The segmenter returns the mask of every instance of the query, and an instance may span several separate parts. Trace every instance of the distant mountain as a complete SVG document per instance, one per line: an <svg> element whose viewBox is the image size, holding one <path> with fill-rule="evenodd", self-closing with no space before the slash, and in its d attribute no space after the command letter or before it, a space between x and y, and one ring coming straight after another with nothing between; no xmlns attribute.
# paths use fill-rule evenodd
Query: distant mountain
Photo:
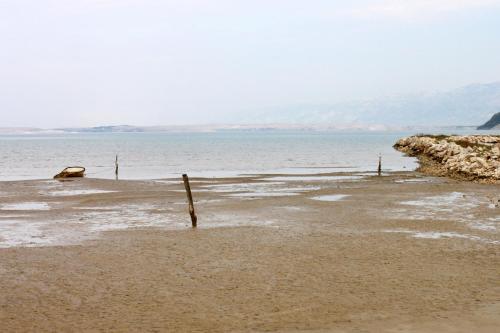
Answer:
<svg viewBox="0 0 500 333"><path fill-rule="evenodd" d="M250 119L258 123L283 123L322 124L326 123L345 126L379 124L387 126L443 126L478 125L500 109L500 82L486 84L475 84L446 92L426 93L385 98L363 101L356 101L326 105L308 105L280 108Z"/></svg>
<svg viewBox="0 0 500 333"><path fill-rule="evenodd" d="M489 121L482 125L477 128L479 130L488 130L498 128L500 129L500 112L497 112L499 113L494 114L492 118Z"/></svg>
<svg viewBox="0 0 500 333"><path fill-rule="evenodd" d="M8 135L17 134L25 134L30 133L28 134L40 133L44 131L43 129L28 127L3 127L1 128L0 129L0 135L4 134Z"/></svg>
<svg viewBox="0 0 500 333"><path fill-rule="evenodd" d="M179 125L165 126L142 126L120 125L112 125L108 126L85 127L69 128L59 128L54 131L69 133L127 133L158 132L210 132L222 129L230 128L233 126L223 125L187 125L183 126Z"/></svg>
<svg viewBox="0 0 500 333"><path fill-rule="evenodd" d="M118 125L116 126L101 126L85 128L61 128L56 130L64 132L68 132L89 133L115 133L138 132L144 132L143 128L138 127L134 126L124 125Z"/></svg>
<svg viewBox="0 0 500 333"><path fill-rule="evenodd" d="M420 132L433 131L443 131L448 132L456 130L473 130L477 126L396 126L374 125L363 125L357 124L345 125L341 125L329 123L315 124L287 124L269 123L267 124L248 124L196 125L174 126L126 126L122 125L118 126L101 126L86 128L67 128L51 129L29 128L0 128L0 135L55 135L67 133L198 133L221 132L257 132L280 131L382 131L400 131L402 130Z"/></svg>
<svg viewBox="0 0 500 333"><path fill-rule="evenodd" d="M251 117L232 119L232 124L219 124L172 126L132 126L128 125L108 126L101 126L86 128L60 128L51 130L35 128L0 128L0 135L23 134L91 133L171 132L204 132L227 131L309 130L421 130L443 128L475 128L494 114L494 118L480 128L499 126L500 94L500 82L486 84L475 84L446 92L426 93L361 101L356 101L326 105L307 105L277 108L256 116L253 111Z"/></svg>

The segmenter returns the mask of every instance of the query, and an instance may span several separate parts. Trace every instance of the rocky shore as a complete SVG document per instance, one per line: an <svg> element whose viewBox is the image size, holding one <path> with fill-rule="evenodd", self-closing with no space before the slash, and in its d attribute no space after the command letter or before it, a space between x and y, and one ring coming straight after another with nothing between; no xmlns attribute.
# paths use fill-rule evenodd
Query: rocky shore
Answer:
<svg viewBox="0 0 500 333"><path fill-rule="evenodd" d="M420 166L419 171L432 175L447 176L454 178L484 182L495 183L500 183L500 136L490 135L460 136L430 135L418 135L400 139L394 146L394 148L411 156L417 157L420 162Z"/></svg>

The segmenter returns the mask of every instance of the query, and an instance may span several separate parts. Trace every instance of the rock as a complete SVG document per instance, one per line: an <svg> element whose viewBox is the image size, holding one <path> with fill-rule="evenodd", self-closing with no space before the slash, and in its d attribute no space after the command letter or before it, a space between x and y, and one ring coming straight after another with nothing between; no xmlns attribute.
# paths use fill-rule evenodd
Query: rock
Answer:
<svg viewBox="0 0 500 333"><path fill-rule="evenodd" d="M487 135L471 136L434 136L430 135L428 136L414 136L401 139L394 145L395 149L406 153L411 156L416 156L419 160L421 165L420 169L431 174L442 175L446 175L457 178L487 182L500 183L500 136Z"/></svg>

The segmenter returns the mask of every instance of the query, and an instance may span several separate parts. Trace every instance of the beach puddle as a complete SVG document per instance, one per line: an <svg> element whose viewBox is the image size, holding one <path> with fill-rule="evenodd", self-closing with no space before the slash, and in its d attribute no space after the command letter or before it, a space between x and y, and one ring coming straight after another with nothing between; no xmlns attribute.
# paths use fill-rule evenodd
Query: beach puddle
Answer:
<svg viewBox="0 0 500 333"><path fill-rule="evenodd" d="M31 216L28 214L6 214L8 215L1 214L0 217L0 222L1 224L2 220L11 219L16 219L14 220L21 219Z"/></svg>
<svg viewBox="0 0 500 333"><path fill-rule="evenodd" d="M282 207L277 207L277 208L292 212L302 212L309 211L310 209L309 207L303 206L280 206Z"/></svg>
<svg viewBox="0 0 500 333"><path fill-rule="evenodd" d="M437 239L446 238L459 238L475 240L481 240L481 238L480 237L468 235L460 234L453 232L417 232L413 234L414 239L415 238Z"/></svg>
<svg viewBox="0 0 500 333"><path fill-rule="evenodd" d="M473 229L485 231L495 232L499 228L500 224L500 216L490 218L482 219L471 219L472 222L469 222L468 226Z"/></svg>
<svg viewBox="0 0 500 333"><path fill-rule="evenodd" d="M136 228L145 228L156 227L173 230L186 227L188 219L182 218L164 209L159 210L155 205L145 204L133 204L99 207L77 207L71 215L62 216L56 219L44 221L33 221L24 219L0 219L0 247L33 246L48 246L77 244L84 240L100 238L100 233L107 231L126 230Z"/></svg>
<svg viewBox="0 0 500 333"><path fill-rule="evenodd" d="M463 223L472 229L495 232L500 224L500 216L491 216L492 211L489 207L489 199L472 193L467 194L460 192L452 192L447 194L425 197L419 200L413 200L398 202L403 207L389 211L391 218L418 220L441 221L450 221Z"/></svg>
<svg viewBox="0 0 500 333"><path fill-rule="evenodd" d="M338 194L336 195L324 195L320 196L312 197L309 199L320 201L327 201L332 202L339 201L345 198L350 196L351 195Z"/></svg>
<svg viewBox="0 0 500 333"><path fill-rule="evenodd" d="M26 246L28 247L48 245L53 243L54 239L46 235L43 230L44 224L42 223L37 223L21 220L2 220L0 223L0 248L5 248L21 246Z"/></svg>
<svg viewBox="0 0 500 333"><path fill-rule="evenodd" d="M251 197L271 197L292 196L297 195L302 192L312 191L322 189L318 186L301 186L287 187L285 182L257 182L259 183L229 184L225 184L207 185L206 188L218 193L233 193L226 196L233 197L242 197L246 198Z"/></svg>
<svg viewBox="0 0 500 333"><path fill-rule="evenodd" d="M183 180L181 177L178 179L164 179L154 180L150 181L150 182L158 184L173 185L182 185L183 187ZM213 184L221 181L218 179L191 179L189 180L190 184Z"/></svg>
<svg viewBox="0 0 500 333"><path fill-rule="evenodd" d="M153 227L175 227L173 222L175 221L171 214L164 211L158 212L155 205L139 205L133 204L129 205L104 207L99 207L99 211L94 211L96 209L90 207L91 211L78 215L78 224L86 228L91 232L96 232L118 230L123 230L132 228ZM84 206L80 209L86 209Z"/></svg>
<svg viewBox="0 0 500 333"><path fill-rule="evenodd" d="M79 210L83 210L100 211L106 211L114 209L114 208L110 206L96 207L91 207L82 206L78 207L73 207L73 209Z"/></svg>
<svg viewBox="0 0 500 333"><path fill-rule="evenodd" d="M476 207L480 205L480 203L475 197L459 192L451 192L451 193L443 195L427 197L419 200L404 201L399 204L420 207L424 207L433 211L451 212L458 208L463 209L467 209Z"/></svg>
<svg viewBox="0 0 500 333"><path fill-rule="evenodd" d="M246 192L244 193L237 193L226 195L229 197L254 198L252 197L275 197L294 196L299 195L299 193L287 192Z"/></svg>
<svg viewBox="0 0 500 333"><path fill-rule="evenodd" d="M500 241L495 240L491 240L472 235L456 233L457 232L439 232L435 231L427 232L423 232L408 230L397 229L395 230L385 230L382 232L391 233L398 233L409 234L412 238L427 239L434 239L432 240L447 239L454 238L465 239L473 241L478 241L487 243L492 244L500 244Z"/></svg>
<svg viewBox="0 0 500 333"><path fill-rule="evenodd" d="M275 221L268 219L251 215L239 215L217 214L210 214L202 217L199 221L198 227L205 228L230 227L253 226L264 227L275 226Z"/></svg>
<svg viewBox="0 0 500 333"><path fill-rule="evenodd" d="M73 190L61 190L49 192L45 193L51 196L74 196L83 195L96 194L109 193L113 193L117 191L100 190L94 189L77 189Z"/></svg>
<svg viewBox="0 0 500 333"><path fill-rule="evenodd" d="M193 193L206 192L210 192L210 190L208 189L202 189L204 188L200 189L192 188L191 189ZM181 189L179 190L170 190L171 192L180 193L186 193L186 190L185 189Z"/></svg>
<svg viewBox="0 0 500 333"><path fill-rule="evenodd" d="M296 192L304 192L321 190L321 187L319 186L303 186L299 187L287 187L279 189L274 189L275 192L289 192L287 191Z"/></svg>
<svg viewBox="0 0 500 333"><path fill-rule="evenodd" d="M391 212L398 218L404 217L412 219L422 220L427 219L450 220L455 220L466 221L470 218L475 218L475 216L470 214L475 210L482 207L486 208L488 203L486 199L480 197L474 194L465 194L461 192L452 192L446 194L426 197L418 200L411 200L399 202L400 205L407 208L396 209Z"/></svg>
<svg viewBox="0 0 500 333"><path fill-rule="evenodd" d="M287 183L281 182L260 182L258 183L240 183L218 184L208 185L202 186L205 188L215 192L225 193L226 192L242 192L255 191L272 188L274 186L282 186Z"/></svg>
<svg viewBox="0 0 500 333"><path fill-rule="evenodd" d="M307 166L308 167L300 166L296 166L298 167L278 168L267 170L266 171L267 174L285 174L296 175L315 174L338 173L343 172L347 173L356 172L360 172L364 171L362 167L348 166L317 166L313 167Z"/></svg>
<svg viewBox="0 0 500 333"><path fill-rule="evenodd" d="M50 210L50 205L49 207L48 203L42 202L25 202L23 203L3 204L0 209L3 210Z"/></svg>
<svg viewBox="0 0 500 333"><path fill-rule="evenodd" d="M182 185L183 183L182 179L178 180L154 180L150 182L156 183L168 185Z"/></svg>
<svg viewBox="0 0 500 333"><path fill-rule="evenodd" d="M243 226L250 227L250 226L257 227L268 227L275 226L275 222L274 221L266 220L256 220L234 221L226 221L218 220L218 221L205 224L198 226L204 229L216 228L231 227L245 227Z"/></svg>
<svg viewBox="0 0 500 333"><path fill-rule="evenodd" d="M223 202L227 200L221 199L200 199L198 200L194 200L194 203L200 204L213 203ZM187 204L187 203L188 202L184 203Z"/></svg>
<svg viewBox="0 0 500 333"><path fill-rule="evenodd" d="M360 180L366 177L361 176L353 175L351 176L279 176L259 179L259 180L270 181L277 181L284 182L288 181L299 182L306 182L329 181L337 181Z"/></svg>
<svg viewBox="0 0 500 333"><path fill-rule="evenodd" d="M396 183L432 183L437 182L437 179L435 178L426 177L424 178L416 178L400 179L393 181Z"/></svg>

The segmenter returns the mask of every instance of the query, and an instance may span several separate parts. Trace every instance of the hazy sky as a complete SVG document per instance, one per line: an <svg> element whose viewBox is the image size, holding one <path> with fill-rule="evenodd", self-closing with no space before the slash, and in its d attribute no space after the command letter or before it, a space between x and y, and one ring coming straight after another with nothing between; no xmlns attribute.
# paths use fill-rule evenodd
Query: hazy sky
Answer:
<svg viewBox="0 0 500 333"><path fill-rule="evenodd" d="M379 0L373 1L297 0L157 0L0 0L0 127L13 126L57 127L111 124L162 125L200 123L223 123L278 107L299 104L322 104L423 91L446 90L476 82L500 81L500 0Z"/></svg>

